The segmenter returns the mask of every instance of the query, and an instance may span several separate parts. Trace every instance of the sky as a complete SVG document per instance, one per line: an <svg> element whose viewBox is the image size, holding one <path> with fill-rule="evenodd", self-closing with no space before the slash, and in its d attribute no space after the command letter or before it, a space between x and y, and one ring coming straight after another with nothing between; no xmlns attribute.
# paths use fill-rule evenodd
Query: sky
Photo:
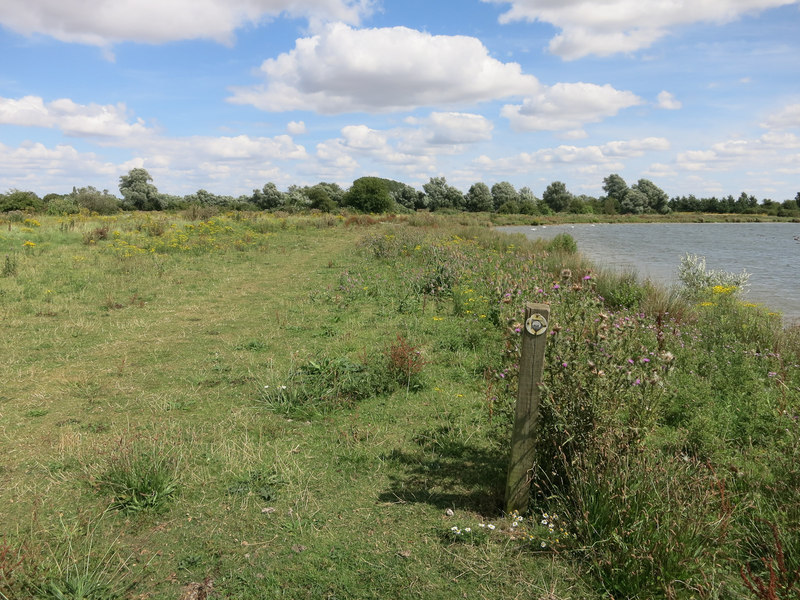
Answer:
<svg viewBox="0 0 800 600"><path fill-rule="evenodd" d="M573 194L602 195L603 178L617 172L629 185L648 178L670 195L737 196L742 192L783 202L800 192L800 0L0 0L0 192L15 189L61 193L89 185L118 194L119 177L133 168L146 168L160 191L181 196L201 189L237 197L272 181L280 189L326 181L347 187L360 176L376 176L399 180L418 188L435 176L466 192L473 183L508 181L540 196L549 183L562 180Z"/></svg>

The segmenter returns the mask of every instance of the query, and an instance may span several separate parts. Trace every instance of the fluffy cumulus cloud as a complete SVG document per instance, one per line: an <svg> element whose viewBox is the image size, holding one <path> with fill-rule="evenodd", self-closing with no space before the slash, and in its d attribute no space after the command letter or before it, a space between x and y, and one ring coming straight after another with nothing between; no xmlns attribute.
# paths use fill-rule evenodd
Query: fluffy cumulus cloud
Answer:
<svg viewBox="0 0 800 600"><path fill-rule="evenodd" d="M687 150L679 153L675 160L675 167L685 172L733 172L753 174L762 173L766 181L761 186L769 189L769 172L795 176L800 173L800 136L788 130L800 127L800 104L789 104L769 115L760 125L769 130L758 137L737 137L715 143L706 148Z"/></svg>
<svg viewBox="0 0 800 600"><path fill-rule="evenodd" d="M562 131L579 130L584 124L596 122L617 114L620 110L643 103L642 99L629 91L620 91L607 84L602 86L588 83L559 83L543 89L538 93L525 99L521 105L505 105L500 114L509 119L512 128L518 131Z"/></svg>
<svg viewBox="0 0 800 600"><path fill-rule="evenodd" d="M476 160L476 165L483 169L507 173L521 173L550 166L565 165L592 167L602 167L608 169L623 168L622 160L640 157L649 152L665 151L670 148L669 141L664 138L650 137L638 139L609 142L605 144L584 146L562 145L555 148L541 149L535 152L524 152L514 156L497 159L483 156Z"/></svg>
<svg viewBox="0 0 800 600"><path fill-rule="evenodd" d="M780 110L770 115L762 125L763 127L771 129L783 129L800 127L800 103L787 105Z"/></svg>
<svg viewBox="0 0 800 600"><path fill-rule="evenodd" d="M323 27L318 35L297 40L293 50L262 62L261 72L267 82L263 85L235 88L230 102L248 104L267 111L309 110L325 114L353 112L386 112L408 110L423 106L456 106L533 93L540 87L537 78L522 73L519 64L501 62L491 57L486 47L476 38L464 36L437 36L404 27L372 29L355 29L341 22Z"/></svg>
<svg viewBox="0 0 800 600"><path fill-rule="evenodd" d="M292 121L287 124L287 132L291 135L301 135L307 133L307 129L304 121Z"/></svg>
<svg viewBox="0 0 800 600"><path fill-rule="evenodd" d="M409 118L405 121L416 128L417 135L410 136L425 144L440 145L461 145L491 140L493 123L481 115L456 112L433 112L426 118Z"/></svg>
<svg viewBox="0 0 800 600"><path fill-rule="evenodd" d="M606 56L622 52L630 52L648 47L675 27L700 22L725 23L749 14L753 14L772 8L792 4L797 4L800 0L679 0L605 0L601 2L594 0L482 0L510 7L499 17L502 23L517 21L538 21L550 23L562 31L549 42L550 51L568 60L576 59L590 54Z"/></svg>
<svg viewBox="0 0 800 600"><path fill-rule="evenodd" d="M687 171L712 171L740 170L745 171L766 165L773 167L776 171L786 173L800 173L800 137L792 133L784 132L770 131L755 139L731 139L713 144L709 149L689 150L678 154L676 161L677 166Z"/></svg>
<svg viewBox="0 0 800 600"><path fill-rule="evenodd" d="M451 112L432 112L426 117L407 117L403 126L387 129L375 129L363 124L342 127L340 137L324 141L317 145L316 168L325 173L336 167L340 171L334 174L340 179L355 172L359 168L373 168L377 174L387 169L400 171L411 177L418 177L420 173L436 172L437 158L441 156L461 154L472 144L490 140L493 127L492 123L481 115Z"/></svg>
<svg viewBox="0 0 800 600"><path fill-rule="evenodd" d="M38 2L27 0L3 0L0 4L0 24L23 34L46 34L62 41L104 46L123 41L158 43L188 39L210 39L225 43L230 42L236 29L244 25L257 23L284 13L296 17L306 17L313 21L333 20L356 24L371 8L372 0L62 0Z"/></svg>
<svg viewBox="0 0 800 600"><path fill-rule="evenodd" d="M122 171L123 166L103 160L93 153L80 152L72 146L63 144L52 147L48 147L41 143L26 142L15 149L0 143L0 172L7 175L1 178L3 185L9 188L29 189L42 193L49 191L64 191L65 187L76 186L85 186L87 181L91 182L100 180L113 183ZM65 186L65 181L70 183Z"/></svg>
<svg viewBox="0 0 800 600"><path fill-rule="evenodd" d="M26 96L18 99L0 97L0 124L53 128L61 130L66 135L76 137L111 138L129 138L152 134L152 132L140 118L130 123L125 105L120 103L116 105L78 104L69 99L59 99L48 102L37 96Z"/></svg>
<svg viewBox="0 0 800 600"><path fill-rule="evenodd" d="M101 160L92 152L82 152L67 144L48 147L40 143L25 143L16 148L0 146L0 173L25 173L16 178L0 177L0 185L7 187L27 187L48 190L51 181L76 178L74 185L84 185L86 181L103 181L102 186L115 187L116 178L130 168L142 166L167 179L197 182L204 188L207 180L226 180L242 187L254 174L279 172L278 165L309 159L306 150L288 135L269 137L254 137L247 135L170 137L146 126L141 119L130 120L124 105L81 105L67 98L46 102L41 97L29 96L16 99L0 98L0 124L55 129L66 135L107 148L117 148L135 156L119 164Z"/></svg>
<svg viewBox="0 0 800 600"><path fill-rule="evenodd" d="M657 104L658 108L669 110L677 110L682 108L682 103L675 98L674 95L667 91L663 91L658 94L657 100Z"/></svg>

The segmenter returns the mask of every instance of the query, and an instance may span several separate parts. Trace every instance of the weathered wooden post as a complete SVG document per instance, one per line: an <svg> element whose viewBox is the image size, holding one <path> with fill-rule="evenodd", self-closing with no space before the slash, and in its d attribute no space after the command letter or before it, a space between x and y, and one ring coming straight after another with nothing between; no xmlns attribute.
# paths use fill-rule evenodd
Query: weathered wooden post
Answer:
<svg viewBox="0 0 800 600"><path fill-rule="evenodd" d="M539 386L544 368L545 350L550 312L550 305L527 303L525 313L525 324L522 334L522 355L519 369L518 392L511 446L511 453L506 490L506 511L508 515L514 511L525 512L528 507L531 480L530 473L534 463L535 437L539 414Z"/></svg>

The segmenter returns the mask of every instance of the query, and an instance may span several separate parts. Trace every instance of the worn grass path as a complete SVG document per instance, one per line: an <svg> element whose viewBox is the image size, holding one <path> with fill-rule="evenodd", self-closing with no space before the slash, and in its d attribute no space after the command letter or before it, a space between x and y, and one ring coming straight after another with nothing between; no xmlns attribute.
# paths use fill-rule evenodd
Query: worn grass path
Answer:
<svg viewBox="0 0 800 600"><path fill-rule="evenodd" d="M17 276L0 280L0 317L2 324L0 375L0 523L13 539L27 543L30 561L39 561L45 570L77 564L90 553L93 571L131 586L127 597L175 599L187 583L210 578L222 598L441 598L586 597L568 568L549 556L527 553L509 541L453 545L447 538L448 528L497 520L504 465L485 435L484 393L469 350L444 348L437 336L436 306L411 313L398 311L398 300L380 286L397 275L366 261L355 249L363 231L339 228L276 231L255 249L207 254L140 255L123 258L80 243L80 231L57 242L43 237L35 252L20 256ZM290 368L319 357L373 358L400 333L417 342L427 358L425 389L372 397L355 407L308 419L290 419L265 409L262 399L264 385L278 385ZM106 510L109 500L92 487L107 466L131 448L142 444L156 448L179 464L179 494L166 513L126 514ZM363 283L363 293L344 297L336 286L350 275Z"/></svg>

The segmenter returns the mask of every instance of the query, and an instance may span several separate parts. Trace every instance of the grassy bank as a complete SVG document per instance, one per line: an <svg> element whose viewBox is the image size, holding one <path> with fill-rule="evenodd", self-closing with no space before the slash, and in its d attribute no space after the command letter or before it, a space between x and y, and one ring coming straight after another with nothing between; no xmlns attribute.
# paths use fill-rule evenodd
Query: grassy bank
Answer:
<svg viewBox="0 0 800 600"><path fill-rule="evenodd" d="M224 598L606 598L758 598L760 581L790 598L800 562L797 332L781 330L779 320L719 289L691 299L644 286L627 276L594 272L563 237L546 245L490 232L488 218L462 215L447 219L424 214L390 218L235 214L204 220L165 214L128 214L114 217L42 218L3 224L0 230L0 381L0 598L180 598L182 593ZM553 312L543 395L542 431L531 511L519 517L502 513L511 410L514 402L521 311L525 301L549 302Z"/></svg>

